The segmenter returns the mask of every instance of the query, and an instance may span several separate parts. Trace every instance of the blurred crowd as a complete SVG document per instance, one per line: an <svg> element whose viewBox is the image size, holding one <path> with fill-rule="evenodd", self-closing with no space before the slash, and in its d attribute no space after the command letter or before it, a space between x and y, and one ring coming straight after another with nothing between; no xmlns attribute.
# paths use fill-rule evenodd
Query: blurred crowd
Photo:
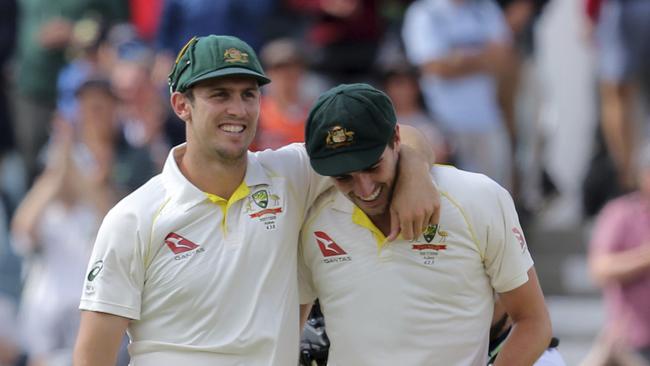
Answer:
<svg viewBox="0 0 650 366"><path fill-rule="evenodd" d="M312 102L323 91L340 83L365 81L385 90L394 102L399 122L418 127L430 141L438 161L488 175L512 192L524 225L558 190L541 161L547 138L539 126L545 105L521 92L539 87L535 76L536 26L549 0L9 0L0 0L0 271L0 365L69 365L79 319L77 307L88 259L99 223L113 204L159 172L170 147L183 142L184 124L170 111L167 78L179 50L193 35L226 34L237 36L254 47L272 83L263 88L261 114L254 149L274 148L303 140L304 123ZM593 140L595 149L583 181L583 219L593 218L611 200L621 196L638 204L640 227L650 227L650 150L641 148L648 142L650 71L650 0L584 0L584 35L593 50L598 67L594 79L594 93L599 99L598 128L584 140ZM602 234L594 245L594 276L611 294L613 286L624 292L632 279L636 298L650 304L650 230L642 229L631 239ZM599 255L639 246L645 249L633 276L607 277L607 264ZM650 350L650 310L637 310L641 327L629 347ZM626 309L625 295L617 294L614 307Z"/></svg>

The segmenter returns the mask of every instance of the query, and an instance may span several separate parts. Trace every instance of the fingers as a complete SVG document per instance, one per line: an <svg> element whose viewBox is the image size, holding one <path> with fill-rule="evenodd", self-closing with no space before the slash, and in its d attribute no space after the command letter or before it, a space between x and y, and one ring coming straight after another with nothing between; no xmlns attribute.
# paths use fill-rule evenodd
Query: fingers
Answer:
<svg viewBox="0 0 650 366"><path fill-rule="evenodd" d="M400 224L399 220L398 215L393 209L390 209L391 218L390 221L391 225L390 232L387 238L386 238L388 242L394 241L398 236L400 232Z"/></svg>

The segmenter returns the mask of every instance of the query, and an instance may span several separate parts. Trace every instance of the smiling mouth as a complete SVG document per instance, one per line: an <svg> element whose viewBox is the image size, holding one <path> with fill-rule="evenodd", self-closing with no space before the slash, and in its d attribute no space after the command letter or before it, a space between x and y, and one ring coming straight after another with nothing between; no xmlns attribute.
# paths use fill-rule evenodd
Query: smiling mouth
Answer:
<svg viewBox="0 0 650 366"><path fill-rule="evenodd" d="M230 124L223 124L218 127L222 130L229 133L242 133L246 128L246 127L242 125Z"/></svg>
<svg viewBox="0 0 650 366"><path fill-rule="evenodd" d="M368 196L362 197L357 195L357 198L362 201L366 202L370 202L375 200L380 194L382 190L382 188L383 187L379 186Z"/></svg>

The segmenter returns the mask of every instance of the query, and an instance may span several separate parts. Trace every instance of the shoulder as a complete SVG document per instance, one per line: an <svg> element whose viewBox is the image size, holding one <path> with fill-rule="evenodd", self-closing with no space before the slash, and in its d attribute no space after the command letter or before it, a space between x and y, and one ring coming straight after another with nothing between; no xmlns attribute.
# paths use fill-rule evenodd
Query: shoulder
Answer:
<svg viewBox="0 0 650 366"><path fill-rule="evenodd" d="M435 181L442 190L454 195L460 195L473 198L482 197L487 194L492 194L504 190L500 185L490 178L483 174L471 172L459 169L455 167L447 165L435 165L432 170Z"/></svg>
<svg viewBox="0 0 650 366"><path fill-rule="evenodd" d="M121 200L107 213L103 225L117 226L138 227L148 221L152 221L156 213L167 199L167 193L163 185L161 175L157 175L149 180L149 181Z"/></svg>
<svg viewBox="0 0 650 366"><path fill-rule="evenodd" d="M252 158L256 161L266 170L270 171L287 172L287 173L305 168L305 163L308 168L309 166L309 159L303 143L292 143L276 150L268 149L261 151L250 153Z"/></svg>
<svg viewBox="0 0 650 366"><path fill-rule="evenodd" d="M611 218L612 217L625 216L626 214L630 214L634 212L633 208L639 204L641 198L639 192L634 192L614 199L605 204L605 205L601 210L598 216L602 218L603 217Z"/></svg>

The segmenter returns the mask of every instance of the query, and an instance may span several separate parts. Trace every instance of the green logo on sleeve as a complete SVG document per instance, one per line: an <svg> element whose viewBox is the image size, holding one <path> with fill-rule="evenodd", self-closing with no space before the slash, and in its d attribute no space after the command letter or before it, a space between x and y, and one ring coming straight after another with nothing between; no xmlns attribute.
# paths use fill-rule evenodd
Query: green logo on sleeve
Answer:
<svg viewBox="0 0 650 366"><path fill-rule="evenodd" d="M87 280L89 281L93 281L97 276L99 274L103 267L103 260L97 260L93 265L87 276Z"/></svg>

